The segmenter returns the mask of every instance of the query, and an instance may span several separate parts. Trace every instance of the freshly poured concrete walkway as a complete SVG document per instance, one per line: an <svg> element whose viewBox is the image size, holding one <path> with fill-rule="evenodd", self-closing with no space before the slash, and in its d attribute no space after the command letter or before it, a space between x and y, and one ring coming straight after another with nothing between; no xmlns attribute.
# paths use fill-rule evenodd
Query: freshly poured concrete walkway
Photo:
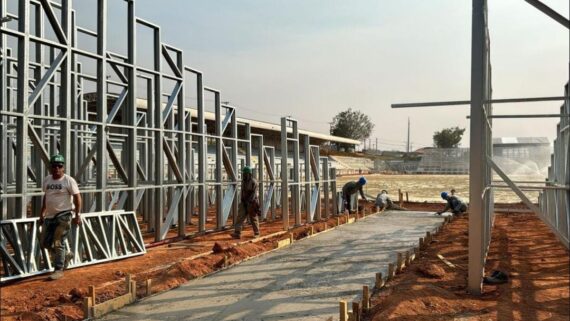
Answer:
<svg viewBox="0 0 570 321"><path fill-rule="evenodd" d="M344 225L334 230L299 241L288 247L281 249L205 278L191 281L176 289L144 300L105 317L105 320L310 320L325 320L331 316L338 320L338 301L343 300L351 301L361 295L363 285L367 284L372 288L376 273L381 272L386 276L388 264L396 261L397 252L406 250L418 245L418 238L424 236L426 231L433 231L444 219L427 212L387 212L369 216L352 224Z"/></svg>

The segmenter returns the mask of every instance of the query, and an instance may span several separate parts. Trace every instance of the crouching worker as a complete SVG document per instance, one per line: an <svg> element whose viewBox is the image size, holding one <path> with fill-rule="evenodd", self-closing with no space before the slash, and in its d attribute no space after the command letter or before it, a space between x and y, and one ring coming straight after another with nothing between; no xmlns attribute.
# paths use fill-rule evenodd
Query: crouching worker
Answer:
<svg viewBox="0 0 570 321"><path fill-rule="evenodd" d="M357 193L360 193L360 196L366 201L368 201L363 191L363 187L367 182L364 177L360 177L358 181L347 182L342 189L342 194L343 202L345 206L344 208L350 212L348 213L353 213L351 205L351 196ZM358 196L357 199L358 201Z"/></svg>
<svg viewBox="0 0 570 321"><path fill-rule="evenodd" d="M445 207L442 211L436 213L439 215L451 209L452 213L455 214L460 214L465 213L467 209L467 205L458 197L454 195L450 195L446 192L442 192L441 194L441 198L447 201L447 203Z"/></svg>
<svg viewBox="0 0 570 321"><path fill-rule="evenodd" d="M66 253L65 242L72 223L72 214L75 210L74 224L81 224L80 213L82 206L82 201L76 181L70 176L64 173L64 159L62 155L53 155L50 160L51 174L44 179L43 188L44 196L39 221L42 226L42 230L40 238L41 242L41 246L49 251L55 271L49 278L51 280L57 280L63 276L63 271L67 266L73 257L73 252Z"/></svg>
<svg viewBox="0 0 570 321"><path fill-rule="evenodd" d="M260 237L259 221L259 217L261 213L258 195L258 183L252 176L252 171L251 167L245 166L242 171L241 198L237 220L235 223L235 229L231 237L239 239L241 236L242 227L246 217L252 225L255 238Z"/></svg>
<svg viewBox="0 0 570 321"><path fill-rule="evenodd" d="M382 190L380 194L377 195L375 203L375 206L379 208L380 211L389 210L398 210L403 211L408 210L399 206L394 203L389 196L387 190Z"/></svg>

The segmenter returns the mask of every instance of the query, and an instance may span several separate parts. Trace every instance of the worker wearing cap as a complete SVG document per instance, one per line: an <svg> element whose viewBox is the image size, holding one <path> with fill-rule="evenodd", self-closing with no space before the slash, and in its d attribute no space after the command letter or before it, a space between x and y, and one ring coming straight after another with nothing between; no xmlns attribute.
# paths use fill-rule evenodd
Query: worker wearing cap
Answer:
<svg viewBox="0 0 570 321"><path fill-rule="evenodd" d="M363 187L367 182L364 177L360 177L358 181L354 181L348 182L343 186L342 191L342 196L345 207L345 210L351 211L351 197L353 194L360 193L361 197L366 201L368 201L363 191Z"/></svg>
<svg viewBox="0 0 570 321"><path fill-rule="evenodd" d="M440 215L445 212L451 209L453 214L460 214L466 212L467 208L467 205L458 197L454 195L450 195L446 192L442 192L441 194L441 198L447 201L447 203L443 211L437 212L436 214Z"/></svg>
<svg viewBox="0 0 570 321"><path fill-rule="evenodd" d="M232 237L240 239L243 223L247 217L253 228L255 237L259 237L260 235L259 223L260 209L258 194L258 183L252 176L252 170L250 166L245 166L242 171L241 196L237 220L234 225L235 229Z"/></svg>
<svg viewBox="0 0 570 321"><path fill-rule="evenodd" d="M80 213L82 206L82 200L80 195L78 186L74 178L64 173L64 167L65 161L63 155L53 155L50 160L51 174L45 178L42 187L44 194L39 221L42 225L41 242L42 247L49 250L55 270L50 276L51 281L62 277L64 269L73 257L73 253L70 252L66 254L65 244L72 220L72 212L75 211L74 224L80 224Z"/></svg>
<svg viewBox="0 0 570 321"><path fill-rule="evenodd" d="M388 194L388 190L382 190L380 194L378 194L376 198L375 205L377 207L382 211L387 210L399 210L404 211L408 209L404 208L403 208L395 204L391 199Z"/></svg>

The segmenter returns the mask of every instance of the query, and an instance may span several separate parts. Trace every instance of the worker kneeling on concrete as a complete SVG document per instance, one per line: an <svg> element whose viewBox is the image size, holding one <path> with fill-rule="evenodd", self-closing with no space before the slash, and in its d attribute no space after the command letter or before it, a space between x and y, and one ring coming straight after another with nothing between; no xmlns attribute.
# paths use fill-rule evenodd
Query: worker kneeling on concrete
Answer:
<svg viewBox="0 0 570 321"><path fill-rule="evenodd" d="M450 195L446 192L442 192L441 195L442 199L446 200L448 202L447 203L443 211L437 212L438 216L445 212L451 209L452 213L455 214L460 214L466 212L467 208L467 205L458 197L454 195Z"/></svg>
<svg viewBox="0 0 570 321"><path fill-rule="evenodd" d="M377 195L375 203L375 206L379 208L379 211L390 210L399 210L403 211L408 210L399 206L394 203L389 196L387 190L382 190L380 194Z"/></svg>
<svg viewBox="0 0 570 321"><path fill-rule="evenodd" d="M344 209L349 211L349 213L353 213L351 205L351 196L357 193L360 193L360 196L366 201L368 201L363 191L363 187L367 182L364 177L360 177L358 181L354 182L348 182L343 186L342 191L343 202L345 206Z"/></svg>
<svg viewBox="0 0 570 321"><path fill-rule="evenodd" d="M241 198L237 220L235 223L235 230L231 237L239 239L241 236L242 227L245 220L247 217L253 228L255 237L260 237L259 221L259 217L261 214L260 205L258 195L258 183L252 176L252 170L250 166L245 166L242 171Z"/></svg>

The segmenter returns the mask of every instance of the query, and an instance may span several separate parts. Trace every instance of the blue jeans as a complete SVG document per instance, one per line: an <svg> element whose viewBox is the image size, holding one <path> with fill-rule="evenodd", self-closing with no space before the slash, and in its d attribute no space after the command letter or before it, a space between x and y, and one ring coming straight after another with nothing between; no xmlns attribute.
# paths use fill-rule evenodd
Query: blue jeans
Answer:
<svg viewBox="0 0 570 321"><path fill-rule="evenodd" d="M46 218L43 225L41 242L41 246L49 250L53 260L53 264L56 270L61 270L64 268L66 251L65 248L65 241L67 240L67 236L71 226L72 213L69 210L68 212L64 212L57 215L53 218Z"/></svg>

